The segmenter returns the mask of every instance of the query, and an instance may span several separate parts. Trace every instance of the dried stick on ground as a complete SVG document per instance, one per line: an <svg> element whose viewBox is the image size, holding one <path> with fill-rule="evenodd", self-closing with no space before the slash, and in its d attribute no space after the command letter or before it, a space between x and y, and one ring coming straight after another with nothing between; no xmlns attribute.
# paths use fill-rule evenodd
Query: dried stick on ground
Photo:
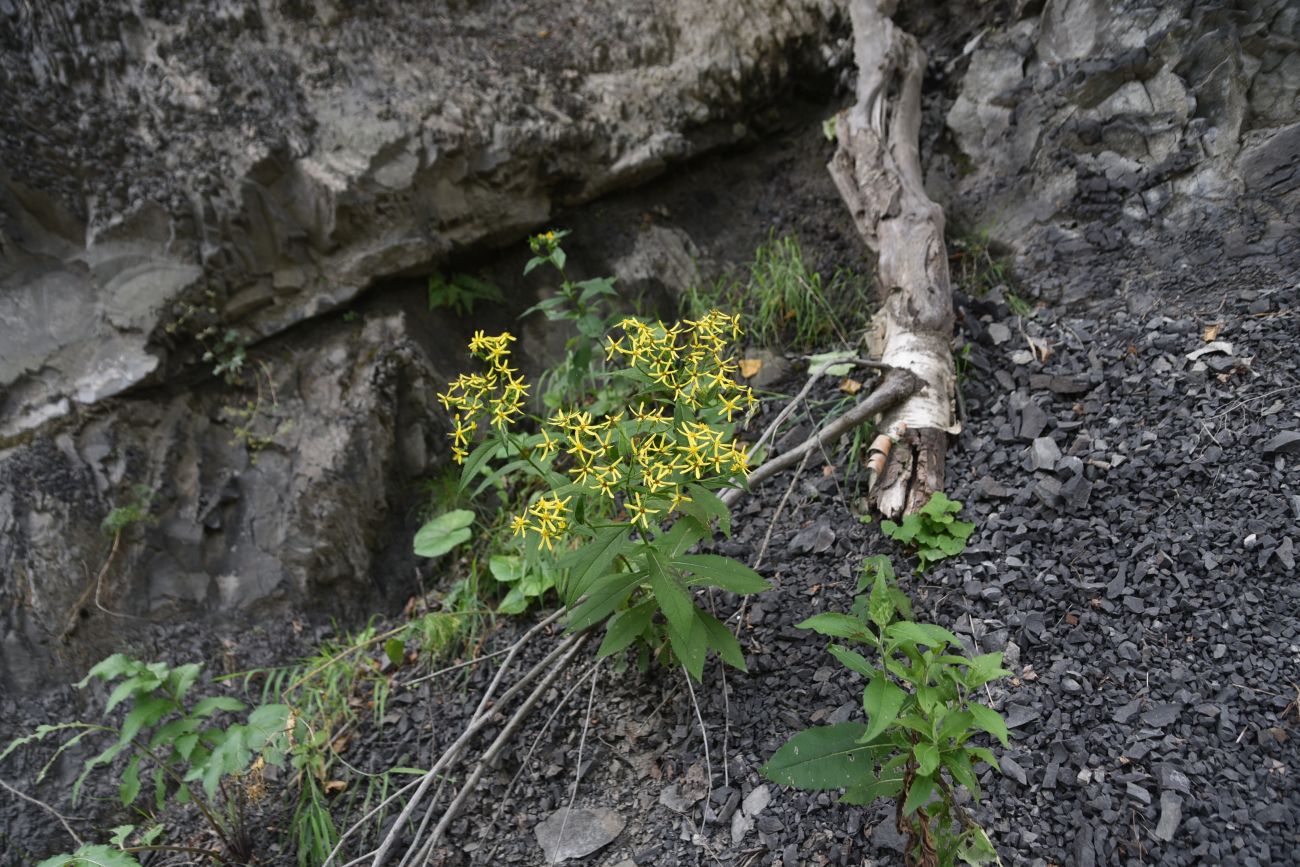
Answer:
<svg viewBox="0 0 1300 867"><path fill-rule="evenodd" d="M832 445L856 426L900 403L916 392L919 385L917 378L904 369L890 369L880 380L874 390L850 410L838 417L800 445L760 465L747 478L751 487L798 463L810 452ZM730 507L744 494L740 488L732 488L721 494L719 498Z"/></svg>
<svg viewBox="0 0 1300 867"><path fill-rule="evenodd" d="M944 212L924 191L919 152L922 80L927 58L916 40L891 22L894 0L850 0L858 78L855 104L836 118L837 150L828 168L867 245L879 256L878 277L884 335L881 362L914 372L923 383L920 389L882 417L881 429L900 435L876 492L877 507L891 518L920 508L934 491L943 489L947 435L955 430L952 407L956 379L951 344L954 318L944 236Z"/></svg>

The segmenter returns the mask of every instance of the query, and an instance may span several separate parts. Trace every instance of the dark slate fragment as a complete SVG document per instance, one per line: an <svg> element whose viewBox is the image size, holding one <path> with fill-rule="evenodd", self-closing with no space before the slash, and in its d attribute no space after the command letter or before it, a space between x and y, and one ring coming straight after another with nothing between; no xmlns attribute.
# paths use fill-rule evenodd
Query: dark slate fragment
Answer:
<svg viewBox="0 0 1300 867"><path fill-rule="evenodd" d="M1190 782L1188 777L1179 769L1168 763L1160 763L1156 768L1157 778L1162 790L1179 792L1190 794Z"/></svg>
<svg viewBox="0 0 1300 867"><path fill-rule="evenodd" d="M1142 714L1142 719L1145 724L1155 727L1162 727L1170 725L1177 721L1182 711L1182 705L1175 703L1163 703L1154 706L1149 710Z"/></svg>
<svg viewBox="0 0 1300 867"><path fill-rule="evenodd" d="M1020 439L1033 440L1041 436L1047 425L1049 419L1045 411L1036 404L1030 401L1021 412L1021 419L1019 433Z"/></svg>
<svg viewBox="0 0 1300 867"><path fill-rule="evenodd" d="M1300 454L1300 432L1294 431L1282 431L1278 433L1263 446L1262 450L1265 455L1278 454Z"/></svg>
<svg viewBox="0 0 1300 867"><path fill-rule="evenodd" d="M1181 797L1170 792L1164 792L1161 796L1161 815L1154 833L1157 838L1163 841L1168 842L1172 840L1181 822L1182 815L1181 811L1182 801Z"/></svg>

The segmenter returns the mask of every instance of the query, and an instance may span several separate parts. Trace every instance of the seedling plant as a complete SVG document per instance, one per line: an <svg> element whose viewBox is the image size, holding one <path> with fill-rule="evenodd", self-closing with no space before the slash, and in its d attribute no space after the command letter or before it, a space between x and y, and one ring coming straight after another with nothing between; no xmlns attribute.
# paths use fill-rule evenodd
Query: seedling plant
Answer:
<svg viewBox="0 0 1300 867"><path fill-rule="evenodd" d="M964 549L975 528L973 523L957 520L956 516L962 508L962 502L950 500L942 491L934 493L919 511L904 517L901 523L883 519L880 524L882 531L891 538L915 549L918 559L917 572L923 572L937 561L960 554Z"/></svg>
<svg viewBox="0 0 1300 867"><path fill-rule="evenodd" d="M828 650L842 665L868 680L862 696L867 723L847 722L797 732L760 771L774 782L810 790L843 790L841 802L866 806L880 799L894 799L897 828L907 837L905 863L910 867L997 862L997 855L986 833L958 803L955 789L964 787L978 801L981 792L974 768L979 761L997 769L997 760L987 748L970 742L977 736L989 733L1006 747L1009 732L999 713L974 699L985 684L1011 673L1003 669L1001 652L965 657L957 637L940 626L912 621L910 602L897 586L892 567L885 556L867 559L851 613L821 613L797 625L837 640Z"/></svg>

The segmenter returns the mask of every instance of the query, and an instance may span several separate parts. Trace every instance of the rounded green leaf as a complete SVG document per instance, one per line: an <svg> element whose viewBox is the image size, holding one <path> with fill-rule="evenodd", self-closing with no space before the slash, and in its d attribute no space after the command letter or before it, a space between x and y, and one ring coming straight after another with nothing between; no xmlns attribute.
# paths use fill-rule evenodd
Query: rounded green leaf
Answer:
<svg viewBox="0 0 1300 867"><path fill-rule="evenodd" d="M413 545L414 553L419 556L430 557L441 556L471 537L469 526L474 520L474 512L467 510L455 510L439 516L426 523L416 534Z"/></svg>

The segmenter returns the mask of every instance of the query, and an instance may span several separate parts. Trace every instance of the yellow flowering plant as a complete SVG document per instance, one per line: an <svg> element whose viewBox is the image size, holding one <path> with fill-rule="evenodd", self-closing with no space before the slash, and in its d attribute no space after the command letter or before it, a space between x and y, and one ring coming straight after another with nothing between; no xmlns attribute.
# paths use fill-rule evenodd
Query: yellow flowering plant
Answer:
<svg viewBox="0 0 1300 867"><path fill-rule="evenodd" d="M689 552L701 541L712 538L714 521L723 534L730 534L730 511L714 492L742 482L747 472L746 452L733 438L735 424L757 403L749 388L735 381L736 363L727 352L740 333L737 317L717 311L669 325L626 316L603 342L605 364L591 375L612 382L626 397L625 404L598 417L587 407L558 408L546 418L530 417L525 408L530 386L510 364L511 334L475 334L468 348L486 367L482 372L461 374L438 399L452 415L451 455L462 467L461 486L477 494L492 486L512 485L527 498L510 520L510 529L522 550L516 576L550 574L569 613L568 627L576 631L607 623L600 655L614 654L640 642L645 662L653 655L682 664L693 677L700 678L709 648L734 667L745 668L742 651L728 628L694 602L694 590L712 586L740 594L757 593L770 585L754 571L729 557ZM536 432L523 431L525 420Z"/></svg>

